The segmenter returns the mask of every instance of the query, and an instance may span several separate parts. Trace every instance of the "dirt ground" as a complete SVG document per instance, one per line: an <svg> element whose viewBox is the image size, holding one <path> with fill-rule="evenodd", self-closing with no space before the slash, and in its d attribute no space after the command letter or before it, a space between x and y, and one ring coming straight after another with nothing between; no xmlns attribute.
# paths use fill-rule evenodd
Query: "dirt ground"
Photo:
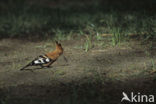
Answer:
<svg viewBox="0 0 156 104"><path fill-rule="evenodd" d="M53 41L49 41L33 42L21 40L13 39L1 39L0 43L0 95L2 104L121 104L122 93L123 91L128 93L132 91L136 93L139 92L145 94L156 94L155 85L156 74L154 73L156 65L156 53L155 46L152 50L148 49L149 46L142 43L138 41L130 41L128 45L124 45L112 47L112 46L104 48L95 47L87 52L80 48L76 48L83 44L83 41L69 40L71 41L63 41L61 42L65 50L64 55L68 60L67 63L62 56L53 64L51 68L38 69L30 68L35 70L26 70L20 71L19 69L25 65L37 56L46 52L53 50L55 46Z"/></svg>

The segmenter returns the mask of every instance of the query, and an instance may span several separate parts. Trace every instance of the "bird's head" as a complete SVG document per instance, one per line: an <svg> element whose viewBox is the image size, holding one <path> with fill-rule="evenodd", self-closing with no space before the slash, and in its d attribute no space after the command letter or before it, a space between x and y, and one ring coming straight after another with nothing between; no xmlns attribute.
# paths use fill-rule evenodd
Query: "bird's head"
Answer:
<svg viewBox="0 0 156 104"><path fill-rule="evenodd" d="M61 55L63 53L63 49L61 43L60 43L57 41L55 41L56 45L56 49Z"/></svg>

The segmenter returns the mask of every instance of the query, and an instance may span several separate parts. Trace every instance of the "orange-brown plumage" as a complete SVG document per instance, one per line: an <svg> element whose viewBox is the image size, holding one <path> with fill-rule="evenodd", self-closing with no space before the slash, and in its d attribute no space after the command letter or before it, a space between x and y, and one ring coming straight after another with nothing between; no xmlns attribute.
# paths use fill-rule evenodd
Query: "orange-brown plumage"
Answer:
<svg viewBox="0 0 156 104"><path fill-rule="evenodd" d="M45 55L52 60L54 60L52 62L45 64L43 64L44 68L45 66L49 66L58 59L59 56L63 54L63 49L61 44L56 41L54 42L56 42L56 46L55 50L46 54Z"/></svg>
<svg viewBox="0 0 156 104"><path fill-rule="evenodd" d="M57 60L59 56L63 54L63 49L61 45L61 44L56 41L56 46L55 50L44 55L40 55L40 56L36 58L31 62L24 67L19 70L22 70L29 66L37 66L38 65L42 67L48 67Z"/></svg>
<svg viewBox="0 0 156 104"><path fill-rule="evenodd" d="M46 54L46 56L47 56L52 59L55 60L57 60L58 57L63 54L63 49L61 45L61 44L56 41L56 49L53 51Z"/></svg>

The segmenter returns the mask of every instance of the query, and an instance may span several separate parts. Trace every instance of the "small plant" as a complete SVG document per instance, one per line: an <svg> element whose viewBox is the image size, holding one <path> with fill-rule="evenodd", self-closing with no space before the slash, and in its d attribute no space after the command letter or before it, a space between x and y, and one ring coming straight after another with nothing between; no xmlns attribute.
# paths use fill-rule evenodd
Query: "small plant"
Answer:
<svg viewBox="0 0 156 104"><path fill-rule="evenodd" d="M84 35L84 33L80 28L79 33L79 35Z"/></svg>
<svg viewBox="0 0 156 104"><path fill-rule="evenodd" d="M63 31L60 30L60 29L56 29L52 31L55 33L55 39L58 40L65 40L65 36L63 32Z"/></svg>
<svg viewBox="0 0 156 104"><path fill-rule="evenodd" d="M112 31L112 42L113 46L118 45L116 44L120 44L121 40L121 36L120 29L118 28L113 28Z"/></svg>
<svg viewBox="0 0 156 104"><path fill-rule="evenodd" d="M70 31L67 37L67 40L71 40L72 39L73 31Z"/></svg>
<svg viewBox="0 0 156 104"><path fill-rule="evenodd" d="M92 45L91 36L86 35L86 41L84 45L85 51L85 52L89 52L87 51L92 48Z"/></svg>
<svg viewBox="0 0 156 104"><path fill-rule="evenodd" d="M96 36L97 41L98 40L102 40L102 37L97 31Z"/></svg>

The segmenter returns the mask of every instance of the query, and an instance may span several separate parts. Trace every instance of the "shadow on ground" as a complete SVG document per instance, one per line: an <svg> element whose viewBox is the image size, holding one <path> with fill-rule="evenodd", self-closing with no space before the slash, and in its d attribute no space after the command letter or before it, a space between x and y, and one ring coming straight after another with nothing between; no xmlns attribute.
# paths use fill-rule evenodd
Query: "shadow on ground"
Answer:
<svg viewBox="0 0 156 104"><path fill-rule="evenodd" d="M32 104L106 104L104 103L111 104L120 104L120 103L122 96L122 92L123 92L127 93L130 97L130 93L133 92L137 95L139 91L141 94L150 95L156 95L155 91L156 91L155 87L156 87L155 81L154 81L152 77L148 76L143 76L139 77L138 75L138 78L126 80L127 81L112 80L104 81L104 83L95 82L89 81L91 82L83 82L85 83L74 81L67 83L58 82L54 84L50 85L29 85L25 84L16 86L9 87L2 90L1 91L1 102L5 102L5 104Z"/></svg>

